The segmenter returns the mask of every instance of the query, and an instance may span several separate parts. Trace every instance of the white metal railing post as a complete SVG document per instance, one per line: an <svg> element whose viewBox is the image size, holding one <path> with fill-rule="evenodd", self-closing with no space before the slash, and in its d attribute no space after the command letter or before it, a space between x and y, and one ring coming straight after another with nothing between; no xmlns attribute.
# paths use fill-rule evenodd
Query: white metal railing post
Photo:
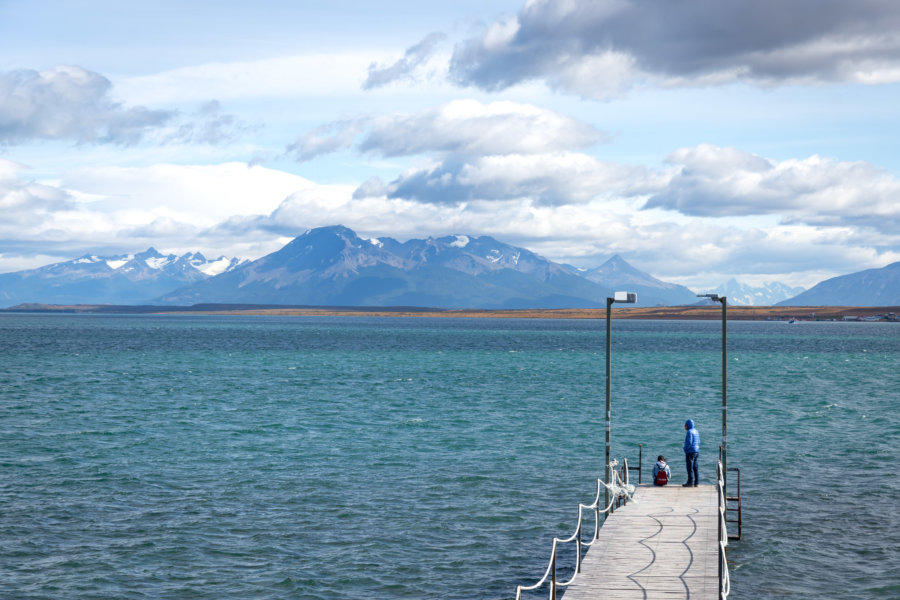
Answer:
<svg viewBox="0 0 900 600"><path fill-rule="evenodd" d="M557 579L557 559L556 544L556 540L554 540L553 549L551 560L552 566L552 576L550 590L550 600L557 600L556 591Z"/></svg>
<svg viewBox="0 0 900 600"><path fill-rule="evenodd" d="M608 467L614 481L606 484L598 477L596 494L593 503L589 505L579 504L578 509L578 519L574 534L565 539L553 538L551 557L547 568L542 578L536 583L530 586L516 585L516 600L521 600L522 592L534 590L549 582L551 600L556 600L557 588L567 586L573 582L582 569L581 555L583 546L590 546L599 539L600 521L600 514L610 515L613 511L616 500L623 496L627 497L634 489L626 481L628 477L626 463L624 469L616 470L617 461L613 461ZM567 581L557 581L557 570L558 544L575 542L576 548L576 559L574 571L571 578ZM593 509L595 513L595 524L593 539L589 542L582 541L583 529L583 509ZM615 488L612 498L605 507L601 508L601 493L604 489L608 496L611 487Z"/></svg>
<svg viewBox="0 0 900 600"><path fill-rule="evenodd" d="M576 573L581 573L582 569L581 556L582 546L581 533L580 529L576 538Z"/></svg>

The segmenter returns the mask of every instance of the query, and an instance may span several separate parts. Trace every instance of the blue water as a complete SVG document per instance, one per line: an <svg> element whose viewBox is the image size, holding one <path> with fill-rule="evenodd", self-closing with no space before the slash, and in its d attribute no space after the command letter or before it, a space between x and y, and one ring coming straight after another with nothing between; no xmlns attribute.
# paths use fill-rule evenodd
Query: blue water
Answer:
<svg viewBox="0 0 900 600"><path fill-rule="evenodd" d="M517 584L534 582L545 570L552 538L572 533L578 502L590 502L603 464L604 322L569 320L12 315L0 318L0 598L442 598L511 598ZM745 539L730 546L733 598L899 598L900 465L900 326L889 323L728 323L729 466L741 467ZM674 483L684 481L681 452L684 418L695 419L702 434L701 479L711 482L721 429L721 322L613 321L613 455L635 462L642 442L646 467L659 452L672 456Z"/></svg>

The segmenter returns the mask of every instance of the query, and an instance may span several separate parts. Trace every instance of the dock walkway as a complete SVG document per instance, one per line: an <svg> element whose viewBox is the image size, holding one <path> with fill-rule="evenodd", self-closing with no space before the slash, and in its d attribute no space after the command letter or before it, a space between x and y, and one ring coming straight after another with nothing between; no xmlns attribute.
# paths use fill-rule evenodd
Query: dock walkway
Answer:
<svg viewBox="0 0 900 600"><path fill-rule="evenodd" d="M719 598L718 498L716 485L708 485L686 488L676 484L663 487L642 484L636 490L633 501L615 511L600 528L599 537L587 551L582 563L582 570L564 592L564 600L674 599L701 600Z"/></svg>

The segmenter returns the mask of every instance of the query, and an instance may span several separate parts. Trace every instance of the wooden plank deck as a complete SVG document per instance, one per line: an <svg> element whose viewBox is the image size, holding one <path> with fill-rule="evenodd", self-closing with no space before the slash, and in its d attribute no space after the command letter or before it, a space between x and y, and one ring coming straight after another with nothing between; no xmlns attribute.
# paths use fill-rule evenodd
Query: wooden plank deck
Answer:
<svg viewBox="0 0 900 600"><path fill-rule="evenodd" d="M614 512L601 527L599 539L588 550L582 563L582 571L564 591L564 600L676 599L697 600L718 599L718 497L714 484L685 488L676 483L663 487L644 485L638 487L632 502Z"/></svg>

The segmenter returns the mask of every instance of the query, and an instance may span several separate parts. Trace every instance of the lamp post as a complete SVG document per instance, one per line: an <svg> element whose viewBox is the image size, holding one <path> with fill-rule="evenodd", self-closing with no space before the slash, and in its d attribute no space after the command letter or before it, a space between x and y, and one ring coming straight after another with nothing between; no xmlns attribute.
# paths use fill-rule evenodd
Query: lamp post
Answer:
<svg viewBox="0 0 900 600"><path fill-rule="evenodd" d="M713 294L701 294L697 297L705 297L721 303L722 307L722 445L722 455L723 479L726 483L727 490L727 390L727 357L726 334L726 297Z"/></svg>
<svg viewBox="0 0 900 600"><path fill-rule="evenodd" d="M610 450L611 394L611 364L610 360L611 344L611 307L614 302L625 303L632 303L636 302L636 294L631 292L615 292L613 297L607 297L606 302L606 427L605 450L605 481L607 485L611 483ZM607 487L605 491L605 500L606 506L609 506L609 488Z"/></svg>

